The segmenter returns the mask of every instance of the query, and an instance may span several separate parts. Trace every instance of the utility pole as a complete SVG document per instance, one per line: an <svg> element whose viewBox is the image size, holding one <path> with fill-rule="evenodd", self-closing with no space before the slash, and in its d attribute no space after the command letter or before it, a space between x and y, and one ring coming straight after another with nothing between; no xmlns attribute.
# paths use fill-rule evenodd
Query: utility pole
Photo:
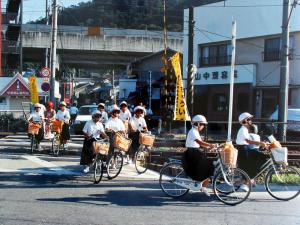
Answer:
<svg viewBox="0 0 300 225"><path fill-rule="evenodd" d="M113 68L112 75L112 80L113 92L114 104L117 104L116 100L115 85L115 73Z"/></svg>
<svg viewBox="0 0 300 225"><path fill-rule="evenodd" d="M289 53L289 18L290 4L290 0L283 0L283 4L282 27L282 35L281 42L282 40L281 55L281 62L280 77L279 110L279 116L278 118L280 123L279 126L279 137L282 142L286 141L287 116L288 104L288 99L289 77L289 59L288 61Z"/></svg>
<svg viewBox="0 0 300 225"><path fill-rule="evenodd" d="M49 13L48 4L48 0L46 0L45 14L46 24L47 25L49 25ZM45 65L46 67L50 66L48 64L48 57L49 51L48 47L46 47L45 54Z"/></svg>
<svg viewBox="0 0 300 225"><path fill-rule="evenodd" d="M57 38L57 19L58 9L57 0L53 0L52 11L52 41L51 48L52 46L51 55L51 81L50 98L53 103L55 103L55 79L56 61L56 56Z"/></svg>
<svg viewBox="0 0 300 225"><path fill-rule="evenodd" d="M149 108L150 110L152 106L151 101L152 103L152 71L149 71Z"/></svg>
<svg viewBox="0 0 300 225"><path fill-rule="evenodd" d="M236 21L233 21L232 24L232 39L231 43L232 47L231 61L230 84L229 103L229 107L228 122L228 127L227 142L231 142L232 123L233 105L234 91L233 93L234 85L234 74L235 64L236 46Z"/></svg>
<svg viewBox="0 0 300 225"><path fill-rule="evenodd" d="M193 75L194 77L193 68L193 53L194 33L194 23L195 25L194 16L194 9L191 5L189 8L189 25L188 44L188 65L187 84L187 103L191 118L193 116L194 112L194 82Z"/></svg>
<svg viewBox="0 0 300 225"><path fill-rule="evenodd" d="M23 17L23 0L21 0L20 5L20 16L19 20L20 26L20 52L19 65L20 63L19 68L20 73L22 76L23 66L23 44L22 37Z"/></svg>

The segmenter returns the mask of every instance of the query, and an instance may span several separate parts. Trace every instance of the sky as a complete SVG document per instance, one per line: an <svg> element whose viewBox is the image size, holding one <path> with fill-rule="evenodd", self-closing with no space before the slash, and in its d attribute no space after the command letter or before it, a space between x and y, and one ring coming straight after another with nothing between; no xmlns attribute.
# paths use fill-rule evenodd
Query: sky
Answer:
<svg viewBox="0 0 300 225"><path fill-rule="evenodd" d="M24 23L38 19L45 16L45 12L46 0L23 0L23 21ZM71 6L72 5L76 5L81 2L87 2L92 0L57 0L59 5L65 7ZM2 8L6 8L7 0L2 0ZM50 5L52 4L52 0L48 0L48 5Z"/></svg>

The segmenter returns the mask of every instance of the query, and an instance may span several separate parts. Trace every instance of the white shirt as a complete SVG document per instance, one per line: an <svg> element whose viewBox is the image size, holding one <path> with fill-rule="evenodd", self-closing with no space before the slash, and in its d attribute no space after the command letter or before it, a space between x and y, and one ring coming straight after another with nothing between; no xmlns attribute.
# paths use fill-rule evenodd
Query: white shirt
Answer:
<svg viewBox="0 0 300 225"><path fill-rule="evenodd" d="M132 116L130 111L127 109L126 109L124 113L121 109L120 113L120 117L119 117L124 123L126 120L130 120Z"/></svg>
<svg viewBox="0 0 300 225"><path fill-rule="evenodd" d="M188 133L186 141L186 147L189 148L200 148L200 145L194 140L202 140L199 132L197 128L196 127L192 127Z"/></svg>
<svg viewBox="0 0 300 225"><path fill-rule="evenodd" d="M133 116L130 121L130 124L132 128L133 129L137 131L142 131L143 129L143 128L147 127L147 125L145 119L142 117L138 118L135 116Z"/></svg>
<svg viewBox="0 0 300 225"><path fill-rule="evenodd" d="M69 123L70 118L70 114L68 110L65 109L64 111L58 110L58 111L55 118L60 121L64 121L65 123Z"/></svg>
<svg viewBox="0 0 300 225"><path fill-rule="evenodd" d="M236 140L236 142L237 145L249 145L249 143L247 143L246 139L249 140L250 140L250 135L247 127L243 126L239 129Z"/></svg>
<svg viewBox="0 0 300 225"><path fill-rule="evenodd" d="M123 122L118 118L112 118L112 117L106 122L105 127L106 129L110 129L114 131L115 132L121 131L125 131L125 126Z"/></svg>
<svg viewBox="0 0 300 225"><path fill-rule="evenodd" d="M108 120L108 115L106 111L99 111L101 112L101 116L100 121L105 124Z"/></svg>
<svg viewBox="0 0 300 225"><path fill-rule="evenodd" d="M42 122L44 118L44 114L42 110L41 110L38 112L34 111L34 112L30 114L29 119L30 120L31 118L33 122Z"/></svg>
<svg viewBox="0 0 300 225"><path fill-rule="evenodd" d="M100 134L100 133L104 132L104 128L101 122L98 122L96 123L92 120L86 122L84 128L83 127L83 132L95 138L99 138Z"/></svg>
<svg viewBox="0 0 300 225"><path fill-rule="evenodd" d="M74 115L78 113L78 108L74 106L72 106L69 111L71 115Z"/></svg>

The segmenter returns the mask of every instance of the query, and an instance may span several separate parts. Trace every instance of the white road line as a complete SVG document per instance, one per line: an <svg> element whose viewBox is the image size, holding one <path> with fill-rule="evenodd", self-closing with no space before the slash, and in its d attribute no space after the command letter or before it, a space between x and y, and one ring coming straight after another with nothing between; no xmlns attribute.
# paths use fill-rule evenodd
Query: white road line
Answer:
<svg viewBox="0 0 300 225"><path fill-rule="evenodd" d="M50 162L43 160L42 160L35 156L22 156L22 158L24 158L28 160L44 167L51 171L56 171L54 172L58 175L71 175L80 174L82 173L74 172L70 171L65 169Z"/></svg>
<svg viewBox="0 0 300 225"><path fill-rule="evenodd" d="M0 168L0 173L16 173L30 175L36 175L40 174L45 175L57 175L82 175L82 173L78 173L69 171L59 171L59 173L56 171L51 171L44 169L10 169Z"/></svg>

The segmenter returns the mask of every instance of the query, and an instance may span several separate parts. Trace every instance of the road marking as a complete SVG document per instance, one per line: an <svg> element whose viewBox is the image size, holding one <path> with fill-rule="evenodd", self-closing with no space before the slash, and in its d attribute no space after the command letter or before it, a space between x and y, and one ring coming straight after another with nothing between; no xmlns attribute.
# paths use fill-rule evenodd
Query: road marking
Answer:
<svg viewBox="0 0 300 225"><path fill-rule="evenodd" d="M63 170L65 171L58 171L60 172L54 171L53 171L45 169L10 169L0 168L0 173L16 173L30 175L36 175L40 174L45 175L82 175L82 173L77 172L79 173Z"/></svg>

